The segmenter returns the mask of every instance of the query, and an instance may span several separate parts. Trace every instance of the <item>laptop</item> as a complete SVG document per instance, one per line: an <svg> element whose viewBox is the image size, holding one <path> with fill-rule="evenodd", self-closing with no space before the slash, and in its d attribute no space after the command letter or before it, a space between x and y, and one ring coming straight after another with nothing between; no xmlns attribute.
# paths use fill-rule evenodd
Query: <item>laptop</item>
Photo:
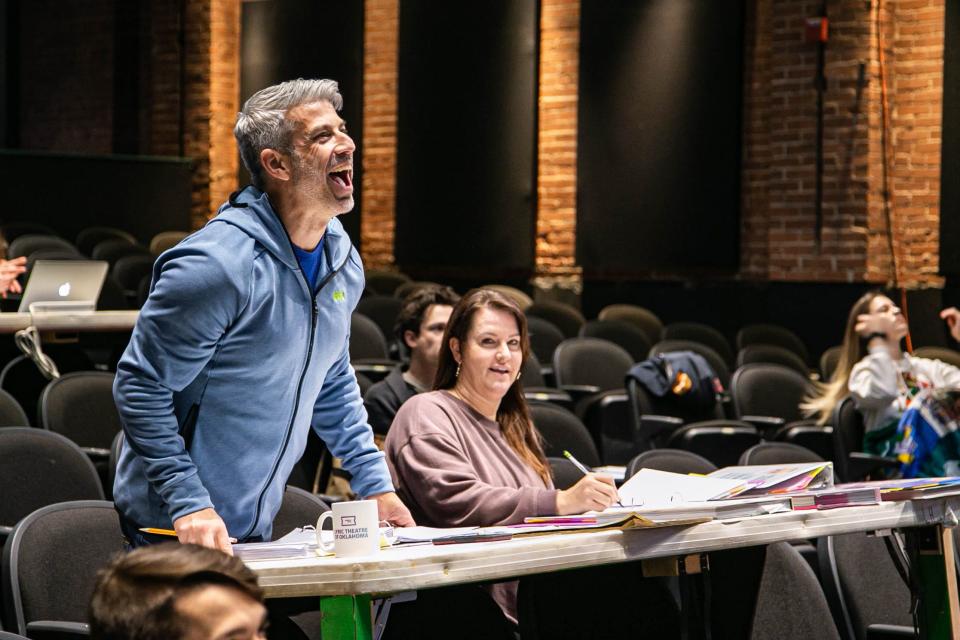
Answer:
<svg viewBox="0 0 960 640"><path fill-rule="evenodd" d="M65 260L37 260L34 264L22 296L18 311L22 313L39 311L46 312L71 312L94 311L108 268L107 261Z"/></svg>

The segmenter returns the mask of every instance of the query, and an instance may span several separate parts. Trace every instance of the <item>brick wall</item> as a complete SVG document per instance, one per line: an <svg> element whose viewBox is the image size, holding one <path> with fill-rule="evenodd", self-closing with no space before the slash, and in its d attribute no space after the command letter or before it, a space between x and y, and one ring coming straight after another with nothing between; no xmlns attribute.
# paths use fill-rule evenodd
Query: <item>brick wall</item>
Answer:
<svg viewBox="0 0 960 640"><path fill-rule="evenodd" d="M361 246L365 267L369 269L392 269L395 263L394 247L396 180L397 107L397 68L399 28L399 0L366 0L364 7L364 73L363 138L361 142L362 169L361 200L363 208L361 223Z"/></svg>
<svg viewBox="0 0 960 640"><path fill-rule="evenodd" d="M239 160L233 129L239 108L240 82L240 22L241 9L239 0L211 0L209 68L210 85L209 92L209 129L210 133L209 156L209 196L208 215L212 215L237 187Z"/></svg>
<svg viewBox="0 0 960 640"><path fill-rule="evenodd" d="M803 42L804 18L817 15L821 2L806 0L755 0L749 3L745 49L744 121L744 157L742 193L741 275L762 280L869 282L884 283L893 280L884 199L884 144L876 1L836 0L829 4L830 36L825 55L827 86L824 101L823 233L819 249L815 237L815 209L816 45ZM943 0L887 0L881 11L890 135L889 185L894 244L902 283L912 287L943 285L936 275L939 215L940 118L942 91ZM858 94L859 63L864 63L866 84Z"/></svg>
<svg viewBox="0 0 960 640"><path fill-rule="evenodd" d="M565 289L579 293L582 285L582 271L575 261L576 217L576 168L580 0L541 0L539 86L537 151L538 155L536 251L534 283L538 290Z"/></svg>

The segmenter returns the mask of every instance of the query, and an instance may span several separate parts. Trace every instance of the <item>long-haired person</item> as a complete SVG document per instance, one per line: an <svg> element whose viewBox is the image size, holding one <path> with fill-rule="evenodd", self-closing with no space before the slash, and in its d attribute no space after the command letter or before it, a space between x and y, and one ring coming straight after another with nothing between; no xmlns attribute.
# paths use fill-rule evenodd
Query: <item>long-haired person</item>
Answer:
<svg viewBox="0 0 960 640"><path fill-rule="evenodd" d="M530 416L519 379L529 346L525 316L513 301L494 290L480 289L469 292L455 307L447 323L433 391L414 396L401 407L387 435L385 451L399 493L419 524L440 527L505 525L521 522L529 516L579 513L606 508L618 499L612 478L589 475L564 492L553 488L549 467ZM504 583L493 586L493 596L508 618L516 620L516 583Z"/></svg>
<svg viewBox="0 0 960 640"><path fill-rule="evenodd" d="M829 419L836 404L849 393L863 416L865 427L864 450L882 455L894 455L897 443L901 441L903 434L898 434L898 425L903 414L922 390L960 388L960 369L940 361L914 357L902 350L901 342L908 332L907 322L899 307L887 296L878 291L871 291L860 298L851 309L846 326L841 354L833 379L821 388L821 394L805 403L804 407L808 412L817 414L823 424Z"/></svg>

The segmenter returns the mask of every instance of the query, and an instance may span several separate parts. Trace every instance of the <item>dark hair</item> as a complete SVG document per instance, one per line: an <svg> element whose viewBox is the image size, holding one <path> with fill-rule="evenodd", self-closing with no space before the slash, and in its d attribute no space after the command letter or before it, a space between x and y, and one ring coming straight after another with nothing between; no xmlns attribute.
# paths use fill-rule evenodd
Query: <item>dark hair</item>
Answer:
<svg viewBox="0 0 960 640"><path fill-rule="evenodd" d="M529 354L529 340L526 319L523 313L514 301L498 291L480 288L468 292L455 307L447 323L439 356L438 366L433 389L451 389L456 385L458 364L454 357L450 343L452 338L456 338L461 345L465 345L476 314L481 308L489 308L507 312L515 318L520 332L522 361L525 362ZM519 378L510 387L500 402L496 417L507 442L547 483L550 478L549 466L544 455L539 435L532 422Z"/></svg>
<svg viewBox="0 0 960 640"><path fill-rule="evenodd" d="M186 636L185 620L176 612L177 598L198 588L215 584L234 588L255 600L262 601L263 595L255 575L240 559L216 550L195 545L170 542L141 548L119 555L106 567L99 572L89 610L91 637L98 640L159 640Z"/></svg>
<svg viewBox="0 0 960 640"><path fill-rule="evenodd" d="M431 305L442 305L455 306L460 300L459 296L450 286L436 285L425 285L414 290L404 298L402 305L394 326L394 334L401 345L405 344L404 335L407 330L419 334L424 315Z"/></svg>

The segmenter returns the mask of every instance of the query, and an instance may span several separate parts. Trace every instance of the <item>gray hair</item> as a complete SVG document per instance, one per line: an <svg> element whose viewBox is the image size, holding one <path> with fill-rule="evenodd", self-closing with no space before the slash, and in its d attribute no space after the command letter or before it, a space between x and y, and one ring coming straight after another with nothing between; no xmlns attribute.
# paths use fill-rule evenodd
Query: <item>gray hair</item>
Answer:
<svg viewBox="0 0 960 640"><path fill-rule="evenodd" d="M237 116L234 132L243 162L251 176L254 186L263 190L264 185L263 172L260 162L260 155L263 149L273 149L290 155L293 151L292 139L293 127L285 118L286 112L300 105L324 101L330 103L336 111L342 110L342 99L336 81L327 79L308 79L299 78L265 88L252 95L244 104Z"/></svg>

